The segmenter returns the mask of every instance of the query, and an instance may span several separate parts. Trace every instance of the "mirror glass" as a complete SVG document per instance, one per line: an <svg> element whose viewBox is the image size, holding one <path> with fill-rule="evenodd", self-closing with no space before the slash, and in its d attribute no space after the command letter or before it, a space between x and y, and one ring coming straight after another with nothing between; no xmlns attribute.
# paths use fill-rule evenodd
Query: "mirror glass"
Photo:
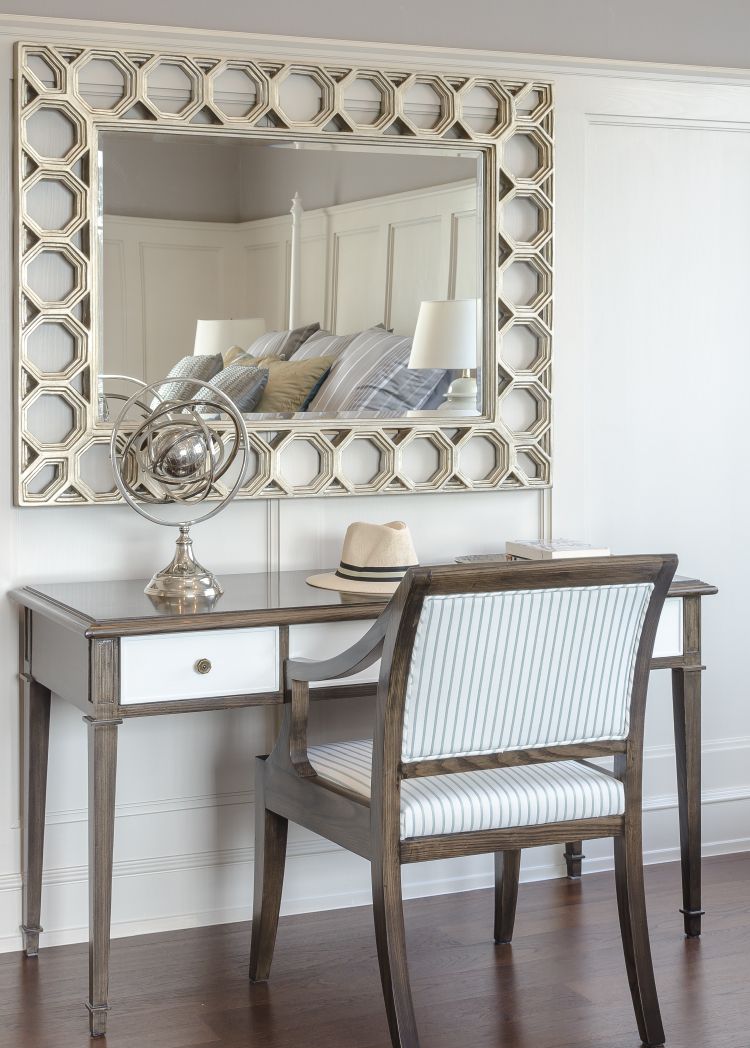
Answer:
<svg viewBox="0 0 750 1048"><path fill-rule="evenodd" d="M324 417L390 417L446 410L445 397L452 380L477 377L482 364L482 152L462 146L406 148L395 139L363 146L185 133L106 131L99 135L101 184L100 411L106 416L108 395L134 391L118 375L149 383L164 378L183 358L210 357L210 362L183 364L184 374L212 378L191 368L256 368L268 376L262 390L243 390L245 414ZM444 320L431 316L418 359L411 354L421 303L455 299L476 303L470 337L476 349L476 366L468 369L456 334L441 360L435 358ZM237 325L202 324L196 339L198 321L246 321ZM470 414L483 410L478 399Z"/></svg>

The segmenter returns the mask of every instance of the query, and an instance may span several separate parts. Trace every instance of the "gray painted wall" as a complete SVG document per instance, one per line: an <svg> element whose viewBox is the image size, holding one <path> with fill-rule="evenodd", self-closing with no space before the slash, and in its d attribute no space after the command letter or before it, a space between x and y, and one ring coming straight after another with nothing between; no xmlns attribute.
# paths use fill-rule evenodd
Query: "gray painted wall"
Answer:
<svg viewBox="0 0 750 1048"><path fill-rule="evenodd" d="M186 138L155 133L136 135L131 132L103 135L105 213L131 217L223 222L247 221L287 214L293 194L299 190L306 211L476 177L477 166L475 159L430 156L422 157L326 150L296 150L217 138Z"/></svg>
<svg viewBox="0 0 750 1048"><path fill-rule="evenodd" d="M8 0L0 3L0 12L275 34L425 44L440 46L607 58L744 67L750 66L750 4L745 0L585 0L536 0L534 4L505 0L408 0L381 0L376 4L338 0L292 0L274 4L229 0L131 0L127 5L96 0Z"/></svg>

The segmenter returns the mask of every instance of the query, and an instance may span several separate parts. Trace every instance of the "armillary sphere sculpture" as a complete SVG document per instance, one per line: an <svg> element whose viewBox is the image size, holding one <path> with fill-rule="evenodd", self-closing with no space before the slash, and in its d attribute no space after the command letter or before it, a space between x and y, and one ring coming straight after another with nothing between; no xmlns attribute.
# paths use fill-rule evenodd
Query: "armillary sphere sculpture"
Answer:
<svg viewBox="0 0 750 1048"><path fill-rule="evenodd" d="M138 390L124 405L113 427L110 450L116 485L127 503L150 522L180 528L174 558L168 566L156 573L144 591L150 596L170 602L212 601L223 592L217 578L194 559L189 528L216 515L232 500L242 484L248 460L248 435L242 415L228 395L195 379L179 379L180 384L195 387L194 397L177 399L159 394L174 386L175 379L164 379ZM195 512L212 495L219 501Z"/></svg>

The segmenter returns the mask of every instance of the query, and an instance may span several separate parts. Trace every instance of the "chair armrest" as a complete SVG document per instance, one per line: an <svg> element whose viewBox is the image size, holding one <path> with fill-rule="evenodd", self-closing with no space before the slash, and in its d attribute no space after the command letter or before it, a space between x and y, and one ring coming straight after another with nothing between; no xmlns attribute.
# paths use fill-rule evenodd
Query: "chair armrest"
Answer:
<svg viewBox="0 0 750 1048"><path fill-rule="evenodd" d="M364 636L348 649L342 653L326 660L296 659L286 659L286 676L288 687L294 682L313 682L348 677L370 666L381 657L388 620L387 609L378 618Z"/></svg>

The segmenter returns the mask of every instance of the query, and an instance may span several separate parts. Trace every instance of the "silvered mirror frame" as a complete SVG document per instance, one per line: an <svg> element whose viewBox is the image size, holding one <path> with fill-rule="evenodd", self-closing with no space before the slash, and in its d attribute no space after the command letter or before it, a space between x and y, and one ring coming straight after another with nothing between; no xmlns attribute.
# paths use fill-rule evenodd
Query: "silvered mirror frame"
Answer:
<svg viewBox="0 0 750 1048"><path fill-rule="evenodd" d="M387 69L197 54L23 43L16 44L15 110L16 322L16 500L19 505L107 504L121 501L116 489L97 490L86 477L85 457L105 454L111 426L98 420L97 393L101 315L99 208L98 135L104 131L196 133L324 141L454 149L462 143L481 152L483 163L483 320L482 415L475 418L428 415L402 420L344 419L317 420L291 419L247 423L255 463L237 497L259 498L541 488L551 485L551 424L553 121L551 84L539 81L391 68ZM62 183L72 196L72 217L63 229L41 229L27 211L28 190L42 179ZM43 302L27 280L32 260L49 251L61 253L73 269L73 288L63 301ZM29 118L40 109L54 110L70 122L74 143L65 157L46 158L35 152L26 130ZM99 110L82 96L79 79L83 68L96 59L114 63L123 75L123 96L113 107ZM59 323L71 334L72 358L59 372L42 371L28 350L34 330L45 323ZM161 112L148 92L148 73L163 63L181 68L190 82L190 100L179 114ZM228 116L221 108L213 85L226 69L241 69L256 83L256 105L242 117ZM41 442L29 425L29 411L41 397L62 398L71 410L71 430L56 443ZM283 110L279 87L293 73L312 78L320 87L320 112L307 122L294 121ZM514 197L529 198L539 214L538 228L530 241L514 241L502 224L503 205ZM504 271L520 260L534 271L538 293L523 306L513 305L499 292ZM364 126L347 109L346 90L359 78L375 86L382 100L377 120ZM284 477L283 456L299 440L317 451L320 468L305 484L292 484ZM406 94L416 84L429 84L440 99L440 118L432 128L419 127L410 117ZM503 166L504 146L513 135L529 136L540 162L529 176L516 177ZM534 400L536 419L523 430L512 430L503 418L503 402L514 389L523 389ZM534 358L515 371L503 357L503 337L520 325L538 346ZM347 476L345 451L368 442L379 455L378 472L364 483ZM497 124L488 130L474 128L465 99L479 86L497 100ZM428 478L410 478L406 451L417 441L426 441L437 468ZM463 465L468 448L477 440L483 449L487 472L478 476ZM40 58L53 73L52 86L34 73Z"/></svg>

